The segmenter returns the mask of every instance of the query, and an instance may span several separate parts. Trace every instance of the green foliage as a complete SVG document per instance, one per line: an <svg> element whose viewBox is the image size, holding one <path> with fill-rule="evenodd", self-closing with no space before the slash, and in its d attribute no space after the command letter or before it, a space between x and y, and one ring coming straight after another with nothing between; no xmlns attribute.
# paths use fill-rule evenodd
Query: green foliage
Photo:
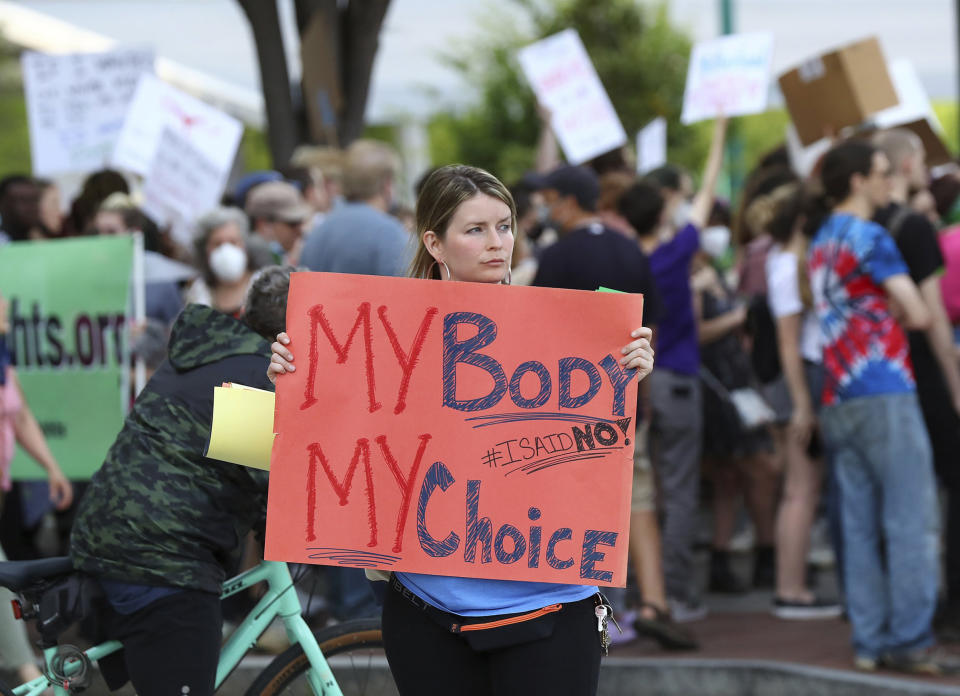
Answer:
<svg viewBox="0 0 960 696"><path fill-rule="evenodd" d="M20 87L14 88L0 88L0 177L12 174L29 174L31 170L31 162L30 145L24 96Z"/></svg>
<svg viewBox="0 0 960 696"><path fill-rule="evenodd" d="M933 107L936 115L945 131L943 135L944 141L951 153L957 153L960 148L960 136L958 136L958 114L960 114L960 109L957 102L953 102L942 100L933 101Z"/></svg>
<svg viewBox="0 0 960 696"><path fill-rule="evenodd" d="M430 125L431 148L435 163L459 161L487 168L509 182L531 167L540 127L534 97L521 72L516 58L518 50L531 42L570 27L577 29L627 133L633 134L656 116L665 116L671 125L668 135L671 157L678 163L699 168L707 146L697 134L697 130L679 125L686 71L691 45L690 37L670 25L666 5L642 5L633 0L607 0L601 4L592 0L514 0L518 9L527 15L532 30L526 34L514 28L523 22L488 24L476 37L461 43L470 50L445 56L445 61L479 92L477 102L460 113L439 114Z"/></svg>
<svg viewBox="0 0 960 696"><path fill-rule="evenodd" d="M376 125L366 124L361 137L388 143L395 147L399 147L398 136L398 128L393 124L374 124Z"/></svg>
<svg viewBox="0 0 960 696"><path fill-rule="evenodd" d="M261 131L245 125L240 145L241 161L245 171L269 170L273 168L272 159L266 134Z"/></svg>
<svg viewBox="0 0 960 696"><path fill-rule="evenodd" d="M29 133L19 60L20 50L0 35L0 177L12 174L29 174L31 170L31 161Z"/></svg>

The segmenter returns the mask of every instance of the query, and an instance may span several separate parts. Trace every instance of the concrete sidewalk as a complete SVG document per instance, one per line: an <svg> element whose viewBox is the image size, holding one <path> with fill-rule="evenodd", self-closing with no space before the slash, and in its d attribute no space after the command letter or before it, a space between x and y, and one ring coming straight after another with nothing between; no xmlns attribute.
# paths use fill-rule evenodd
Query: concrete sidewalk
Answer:
<svg viewBox="0 0 960 696"><path fill-rule="evenodd" d="M705 594L703 599L710 613L705 619L685 625L693 631L701 646L696 652L666 652L650 639L642 638L630 643L613 646L604 666L601 689L604 696L642 694L660 694L702 696L725 696L739 694L824 694L840 696L868 693L872 696L899 694L960 694L960 678L921 677L883 671L864 673L854 669L849 624L844 620L789 621L776 618L771 614L772 592L767 590L738 595ZM838 597L833 568L823 568L817 574L817 592L824 597ZM749 578L752 560L749 554L734 554L733 568L742 577ZM708 553L700 550L697 554L698 573L703 587L707 585ZM960 653L960 646L944 646L949 650Z"/></svg>

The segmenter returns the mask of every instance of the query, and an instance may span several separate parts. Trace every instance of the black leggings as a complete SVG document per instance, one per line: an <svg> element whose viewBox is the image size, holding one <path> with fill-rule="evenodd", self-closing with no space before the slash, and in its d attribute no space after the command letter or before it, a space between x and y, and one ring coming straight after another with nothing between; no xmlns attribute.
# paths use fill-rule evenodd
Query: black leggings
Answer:
<svg viewBox="0 0 960 696"><path fill-rule="evenodd" d="M594 696L597 692L601 650L593 597L565 605L559 613L552 635L547 638L487 652L473 651L462 637L446 630L394 590L388 588L383 609L383 638L386 655L401 696L418 696L431 693L455 692L463 696Z"/></svg>

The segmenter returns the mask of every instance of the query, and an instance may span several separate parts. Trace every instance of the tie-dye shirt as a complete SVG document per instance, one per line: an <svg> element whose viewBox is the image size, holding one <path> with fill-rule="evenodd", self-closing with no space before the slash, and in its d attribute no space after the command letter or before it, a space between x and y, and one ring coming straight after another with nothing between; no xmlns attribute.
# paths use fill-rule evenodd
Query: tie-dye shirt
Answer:
<svg viewBox="0 0 960 696"><path fill-rule="evenodd" d="M858 397L914 391L915 385L906 334L891 314L882 282L895 274L907 274L908 270L893 240L883 227L848 214L832 214L820 228L810 246L808 263L816 313L824 335L823 362L826 374L823 395L824 406Z"/></svg>

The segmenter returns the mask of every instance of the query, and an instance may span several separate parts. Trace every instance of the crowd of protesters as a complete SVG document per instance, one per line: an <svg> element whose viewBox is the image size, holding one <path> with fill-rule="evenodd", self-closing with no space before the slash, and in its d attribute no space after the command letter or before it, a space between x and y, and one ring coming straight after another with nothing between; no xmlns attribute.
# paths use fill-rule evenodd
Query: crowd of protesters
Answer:
<svg viewBox="0 0 960 696"><path fill-rule="evenodd" d="M630 524L631 581L627 591L609 593L623 631L615 640L651 637L667 649L696 649L695 622L706 615L703 593L745 593L753 587L772 591L771 612L782 619L825 619L847 614L858 668L944 673L960 670L935 644L960 640L960 314L960 169L946 167L931 177L921 140L909 130L891 130L838 139L809 175L794 171L785 147L766 154L748 176L735 209L715 195L725 152L726 119L718 119L698 188L691 173L669 165L638 176L628 152L614 152L581 166L563 165L546 126L529 173L510 188L517 215L510 282L591 291L601 286L644 295L644 324L655 331L656 367L640 389ZM133 351L154 371L163 363L170 328L186 304L197 303L239 318L252 280L261 268L278 264L320 271L396 276L408 274L416 244L398 194L399 156L387 143L361 139L344 150L304 145L282 169L250 173L233 184L220 205L193 222L193 244L183 247L139 208L136 186L118 171L95 172L62 215L57 185L22 175L0 180L0 243L142 232L147 252L190 266L185 280L147 283L147 324L137 328ZM10 558L37 556L38 496L0 476L5 495L0 540ZM326 612L339 620L380 611L360 571L337 568L324 572ZM819 596L809 561L814 530L824 528L837 574L837 595ZM71 493L45 445L32 444L55 486L54 503L67 508ZM752 532L752 572L741 578L733 544L745 523ZM709 575L701 587L695 551L709 544ZM3 396L28 414L29 393ZM15 381L15 373L0 372L0 394L9 392ZM0 475L12 455L0 450ZM4 405L0 425L15 422ZM701 511L711 514L707 541ZM69 511L61 526L69 534Z"/></svg>

